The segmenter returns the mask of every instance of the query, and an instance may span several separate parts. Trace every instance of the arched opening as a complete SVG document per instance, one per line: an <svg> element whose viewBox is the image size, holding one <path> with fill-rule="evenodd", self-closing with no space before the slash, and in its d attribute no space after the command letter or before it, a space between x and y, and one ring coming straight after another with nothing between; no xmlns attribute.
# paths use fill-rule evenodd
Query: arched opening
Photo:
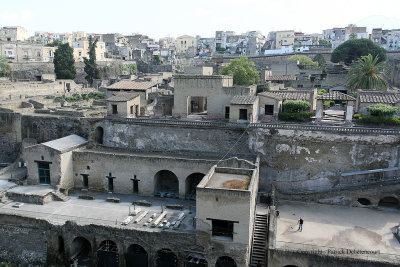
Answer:
<svg viewBox="0 0 400 267"><path fill-rule="evenodd" d="M185 266L188 267L207 267L208 265L207 261L204 256L196 253L192 253L188 255L186 259L186 263Z"/></svg>
<svg viewBox="0 0 400 267"><path fill-rule="evenodd" d="M179 198L179 182L177 177L173 172L166 170L162 170L158 172L157 172L154 179L155 179L155 186L154 195L162 197Z"/></svg>
<svg viewBox="0 0 400 267"><path fill-rule="evenodd" d="M186 199L190 199L195 200L196 196L196 188L205 175L201 173L193 173L186 178L186 182L185 187L186 185L185 197Z"/></svg>
<svg viewBox="0 0 400 267"><path fill-rule="evenodd" d="M99 126L99 128L98 126L95 130L95 142L99 144L103 144L103 140L104 130L103 128Z"/></svg>
<svg viewBox="0 0 400 267"><path fill-rule="evenodd" d="M362 205L369 206L367 205L371 205L371 201L369 199L363 198L358 198L357 202L358 200L358 204L359 203Z"/></svg>
<svg viewBox="0 0 400 267"><path fill-rule="evenodd" d="M159 250L156 255L156 267L176 267L178 262L177 257L171 250L167 249L161 249L163 250Z"/></svg>
<svg viewBox="0 0 400 267"><path fill-rule="evenodd" d="M379 202L378 206L384 207L388 207L395 208L399 207L399 200L393 197L383 197Z"/></svg>
<svg viewBox="0 0 400 267"><path fill-rule="evenodd" d="M100 267L118 267L119 265L118 249L116 243L110 240L106 240L102 242L101 243L98 250L97 251L97 266Z"/></svg>
<svg viewBox="0 0 400 267"><path fill-rule="evenodd" d="M70 257L71 263L76 265L77 266L92 266L92 248L90 242L86 239L82 237L78 237L73 240L71 247L71 253Z"/></svg>
<svg viewBox="0 0 400 267"><path fill-rule="evenodd" d="M59 254L60 254L64 253L65 249L64 240L62 236L58 236L58 250Z"/></svg>
<svg viewBox="0 0 400 267"><path fill-rule="evenodd" d="M219 257L216 263L216 267L235 267L237 266L235 261L230 257L226 256L221 256L223 257Z"/></svg>
<svg viewBox="0 0 400 267"><path fill-rule="evenodd" d="M125 255L126 262L126 266L146 267L148 266L148 255L144 248L139 245L134 244L134 245L129 246Z"/></svg>

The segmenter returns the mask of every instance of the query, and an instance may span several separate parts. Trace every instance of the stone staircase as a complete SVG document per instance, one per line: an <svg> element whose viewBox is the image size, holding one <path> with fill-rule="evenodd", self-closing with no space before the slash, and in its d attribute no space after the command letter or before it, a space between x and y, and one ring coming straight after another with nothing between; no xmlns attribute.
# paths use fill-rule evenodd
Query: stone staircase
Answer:
<svg viewBox="0 0 400 267"><path fill-rule="evenodd" d="M268 214L264 213L260 213L258 212L256 213L255 222L253 236L252 252L251 257L251 262L250 266L252 267L256 267L258 262L260 262L261 266L265 267L266 265L266 249L267 245L268 225Z"/></svg>
<svg viewBox="0 0 400 267"><path fill-rule="evenodd" d="M333 124L337 125L338 124L344 124L345 122L345 115L343 114L328 113L324 113L324 115L321 121L323 123Z"/></svg>
<svg viewBox="0 0 400 267"><path fill-rule="evenodd" d="M52 192L54 200L61 201L65 202L69 200L70 198L62 193L58 191L54 191Z"/></svg>

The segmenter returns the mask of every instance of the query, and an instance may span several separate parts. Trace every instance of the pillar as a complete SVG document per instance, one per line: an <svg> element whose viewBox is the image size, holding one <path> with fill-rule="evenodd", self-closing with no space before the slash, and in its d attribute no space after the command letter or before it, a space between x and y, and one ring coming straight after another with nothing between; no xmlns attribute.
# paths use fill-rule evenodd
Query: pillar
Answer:
<svg viewBox="0 0 400 267"><path fill-rule="evenodd" d="M323 113L323 100L318 99L317 101L316 108L316 120L319 121L322 119Z"/></svg>
<svg viewBox="0 0 400 267"><path fill-rule="evenodd" d="M346 122L351 122L353 117L354 111L354 101L349 101L347 102L346 115Z"/></svg>

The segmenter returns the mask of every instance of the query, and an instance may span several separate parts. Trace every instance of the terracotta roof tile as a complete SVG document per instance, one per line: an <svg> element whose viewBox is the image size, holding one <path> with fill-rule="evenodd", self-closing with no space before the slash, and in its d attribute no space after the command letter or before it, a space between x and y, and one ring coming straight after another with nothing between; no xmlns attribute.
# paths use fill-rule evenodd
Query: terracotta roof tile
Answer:
<svg viewBox="0 0 400 267"><path fill-rule="evenodd" d="M313 93L313 91L297 90L283 90L279 91L273 91L260 93L260 95L265 95L263 96L271 97L275 98L278 97L283 100L310 100Z"/></svg>
<svg viewBox="0 0 400 267"><path fill-rule="evenodd" d="M391 104L395 104L399 102L400 102L400 95L399 93L379 92L360 92L359 95L359 101L362 103L376 103Z"/></svg>
<svg viewBox="0 0 400 267"><path fill-rule="evenodd" d="M322 100L329 100L354 101L357 99L351 96L337 91L334 91L325 95L319 95L318 94L317 99Z"/></svg>
<svg viewBox="0 0 400 267"><path fill-rule="evenodd" d="M265 78L266 81L290 81L297 80L297 77L293 75L280 75L276 76L270 76Z"/></svg>
<svg viewBox="0 0 400 267"><path fill-rule="evenodd" d="M231 104L245 105L249 105L253 104L256 100L257 97L255 96L237 95L233 97L230 103Z"/></svg>

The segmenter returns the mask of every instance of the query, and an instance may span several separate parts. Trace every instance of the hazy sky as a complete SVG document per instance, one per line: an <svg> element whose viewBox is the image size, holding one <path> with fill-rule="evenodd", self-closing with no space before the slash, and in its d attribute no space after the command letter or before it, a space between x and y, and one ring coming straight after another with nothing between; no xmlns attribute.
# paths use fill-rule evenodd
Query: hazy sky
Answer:
<svg viewBox="0 0 400 267"><path fill-rule="evenodd" d="M23 26L32 34L36 31L63 32L69 32L81 30L93 33L110 33L117 32L125 34L136 33L143 33L155 38L170 36L174 37L185 34L207 37L215 36L215 30L232 30L237 33L241 33L251 30L260 30L265 36L270 31L292 29L309 33L321 33L323 29L346 26L351 23L369 27L400 28L400 0L333 0L329 1L325 0L203 0L199 1L187 0L150 0L146 1L128 0L21 0L7 1L7 5L3 5L0 11L0 26Z"/></svg>

